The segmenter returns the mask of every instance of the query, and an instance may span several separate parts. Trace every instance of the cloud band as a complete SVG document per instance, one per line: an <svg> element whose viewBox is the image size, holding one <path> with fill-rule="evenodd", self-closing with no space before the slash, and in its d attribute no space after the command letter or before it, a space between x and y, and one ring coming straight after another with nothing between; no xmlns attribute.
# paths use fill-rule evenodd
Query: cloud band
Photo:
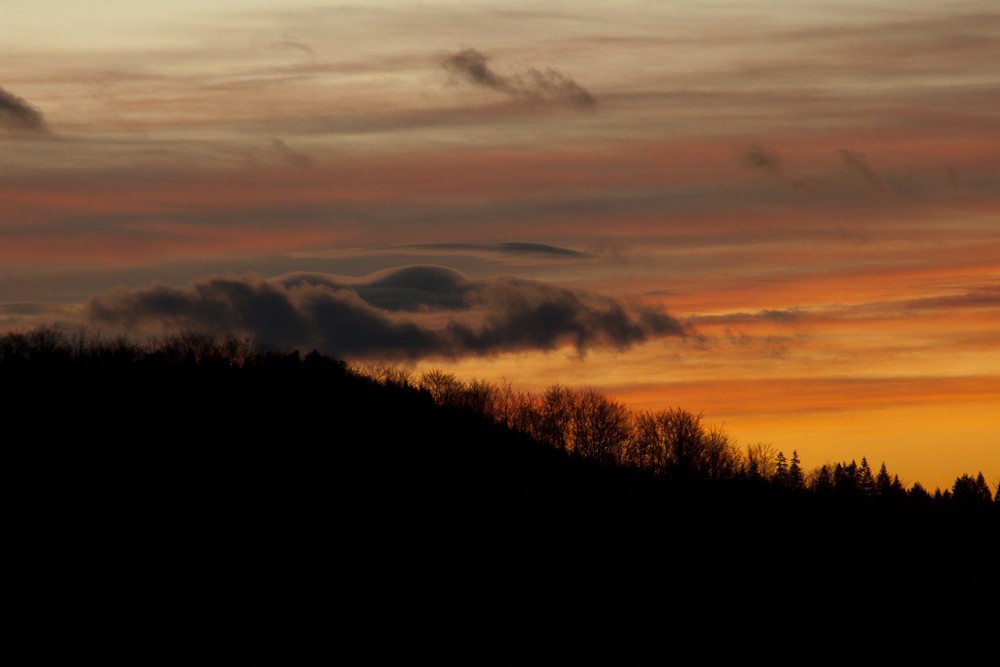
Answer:
<svg viewBox="0 0 1000 667"><path fill-rule="evenodd" d="M251 334L260 343L286 348L315 348L337 357L351 359L386 359L475 356L522 350L551 350L571 345L581 353L593 347L627 348L655 337L687 335L683 325L661 309L631 304L542 282L503 277L474 281L453 270L438 266L413 266L377 273L359 280L319 273L294 273L268 280L250 276L213 276L195 282L187 289L161 285L135 290L123 289L88 300L84 310L92 326L155 331L167 327L210 329L221 334Z"/></svg>

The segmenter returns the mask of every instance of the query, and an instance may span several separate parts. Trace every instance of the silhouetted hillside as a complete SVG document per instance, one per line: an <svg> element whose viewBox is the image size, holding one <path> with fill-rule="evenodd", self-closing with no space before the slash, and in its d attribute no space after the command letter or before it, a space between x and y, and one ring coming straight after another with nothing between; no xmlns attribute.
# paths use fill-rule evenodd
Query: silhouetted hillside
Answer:
<svg viewBox="0 0 1000 667"><path fill-rule="evenodd" d="M244 555L283 552L312 567L336 553L363 568L409 566L464 553L470 561L448 566L464 568L487 553L515 559L557 553L561 566L584 572L606 559L685 557L694 562L768 551L812 549L815 553L933 549L963 540L996 541L998 506L982 478L962 477L951 492L933 497L917 485L907 492L884 468L874 475L865 460L804 473L795 455L790 462L762 444L739 450L726 434L682 409L640 414L594 392L555 387L540 396L516 392L508 384L464 383L439 372L412 379L399 369L371 368L359 371L321 355L256 351L246 341L185 334L143 345L124 339L98 340L43 329L0 337L0 387L8 425L6 459L26 532L64 543L80 554L112 544L143 554L152 551L190 565L191 551L229 554L238 570ZM59 552L46 551L39 559L59 559Z"/></svg>

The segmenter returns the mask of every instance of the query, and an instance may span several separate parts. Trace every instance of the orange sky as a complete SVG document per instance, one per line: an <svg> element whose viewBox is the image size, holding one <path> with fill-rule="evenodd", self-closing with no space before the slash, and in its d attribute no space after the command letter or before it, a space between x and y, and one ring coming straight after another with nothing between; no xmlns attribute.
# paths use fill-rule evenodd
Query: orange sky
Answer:
<svg viewBox="0 0 1000 667"><path fill-rule="evenodd" d="M353 347L354 361L384 360L451 370L465 377L508 377L527 390L559 383L596 386L642 409L678 404L725 425L739 440L798 450L806 467L865 456L912 482L944 487L963 471L1000 480L1000 225L1000 13L993 2L841 1L808 8L798 3L492 2L297 2L210 0L172 3L3 0L0 17L0 327L127 323L135 333L183 324L220 327L267 337L275 318L296 316L303 346L333 339L315 327L377 326L392 342ZM498 328L465 347L443 349L426 342L452 325ZM546 333L545 309L569 306L577 319ZM282 300L283 315L235 299L236 292ZM627 344L610 329L609 312L632 323ZM155 310L151 295L168 296L188 310ZM397 273L415 264L445 267L459 272ZM641 313L667 313L677 325L652 326ZM308 271L313 291L293 286Z"/></svg>

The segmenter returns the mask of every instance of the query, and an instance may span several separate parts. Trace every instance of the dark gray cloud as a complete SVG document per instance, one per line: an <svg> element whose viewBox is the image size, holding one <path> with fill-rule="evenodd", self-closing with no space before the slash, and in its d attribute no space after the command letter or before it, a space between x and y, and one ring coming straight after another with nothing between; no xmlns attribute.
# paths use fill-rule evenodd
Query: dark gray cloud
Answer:
<svg viewBox="0 0 1000 667"><path fill-rule="evenodd" d="M414 266L382 272L360 279L316 273L292 273L270 280L253 277L215 276L196 281L187 289L161 285L132 290L123 288L91 299L83 308L91 326L154 331L164 328L208 329L221 334L251 334L259 342L286 348L316 348L340 358L412 359L431 356L458 357L521 350L551 350L571 344L581 353L592 347L607 346L623 349L655 337L687 335L685 327L661 309L634 305L541 282L506 277L474 281L451 269L435 266Z"/></svg>
<svg viewBox="0 0 1000 667"><path fill-rule="evenodd" d="M23 99L0 87L0 127L12 131L46 132L47 128L42 114Z"/></svg>
<svg viewBox="0 0 1000 667"><path fill-rule="evenodd" d="M531 67L521 74L506 76L498 73L488 66L489 57L474 49L469 48L450 55L444 59L443 66L453 75L469 83L493 89L515 98L532 99L554 99L569 103L580 108L593 108L596 102L590 93L571 78L551 68L541 71Z"/></svg>
<svg viewBox="0 0 1000 667"><path fill-rule="evenodd" d="M605 346L624 349L653 337L685 335L685 329L678 321L659 309L644 307L630 307L614 300L565 289L541 282L509 278L498 278L471 284L468 299L476 309L485 312L484 324L480 329L452 322L447 329L459 348L478 354L521 349L552 349L571 341L581 352L590 347Z"/></svg>
<svg viewBox="0 0 1000 667"><path fill-rule="evenodd" d="M502 92L511 93L515 92L507 78L492 71L487 65L488 57L471 48L449 55L444 61L444 67L451 72L462 76L468 81L475 84L493 88Z"/></svg>

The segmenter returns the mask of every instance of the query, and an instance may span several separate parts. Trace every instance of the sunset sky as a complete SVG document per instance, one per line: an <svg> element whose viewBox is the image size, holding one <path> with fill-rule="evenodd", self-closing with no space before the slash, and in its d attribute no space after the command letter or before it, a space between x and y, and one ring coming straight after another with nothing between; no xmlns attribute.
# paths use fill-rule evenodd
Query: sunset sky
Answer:
<svg viewBox="0 0 1000 667"><path fill-rule="evenodd" d="M0 330L56 325L143 336L176 326L251 336L280 348L319 349L352 362L387 362L512 382L532 392L555 383L598 388L638 408L685 407L747 444L762 441L799 454L805 468L864 456L910 483L946 488L959 474L983 472L993 486L1000 475L1000 14L996 0L615 2L198 0L151 1L0 0Z"/></svg>

